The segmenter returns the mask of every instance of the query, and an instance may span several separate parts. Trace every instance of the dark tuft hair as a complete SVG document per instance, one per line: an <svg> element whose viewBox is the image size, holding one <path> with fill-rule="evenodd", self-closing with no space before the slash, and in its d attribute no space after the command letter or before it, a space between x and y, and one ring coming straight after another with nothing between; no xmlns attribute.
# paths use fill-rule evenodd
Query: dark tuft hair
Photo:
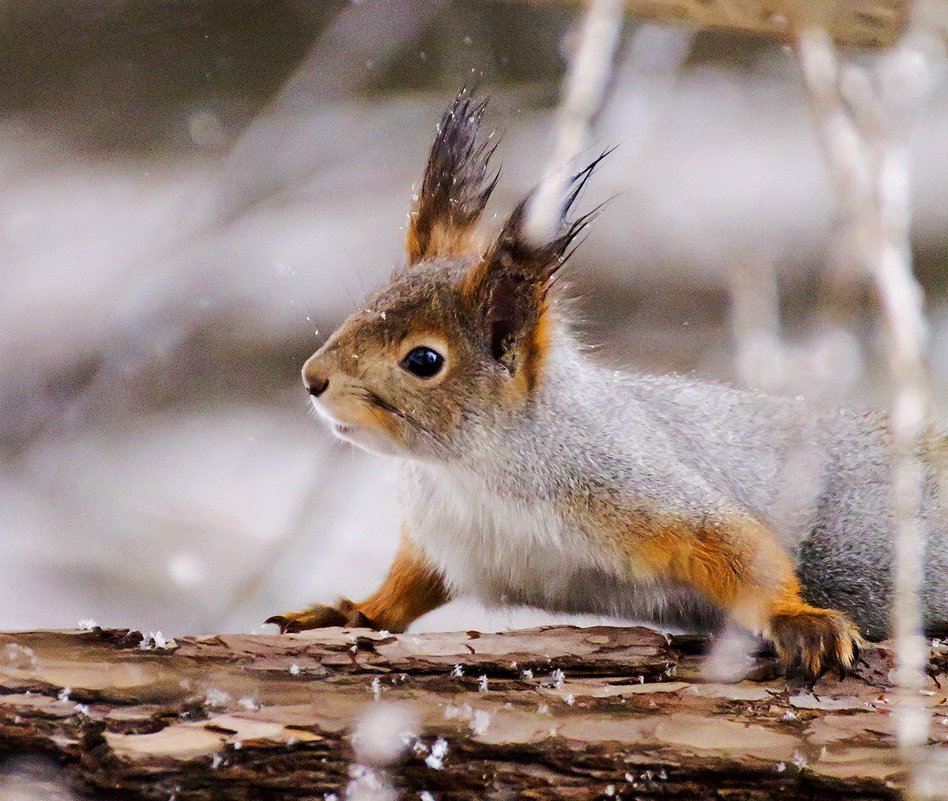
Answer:
<svg viewBox="0 0 948 801"><path fill-rule="evenodd" d="M413 209L408 242L409 262L414 263L430 255L437 235L462 239L469 234L479 219L499 177L499 171L488 176L489 160L496 146L479 136L481 122L488 100L475 101L472 90L465 87L457 95L438 126L438 133L430 152L420 191Z"/></svg>

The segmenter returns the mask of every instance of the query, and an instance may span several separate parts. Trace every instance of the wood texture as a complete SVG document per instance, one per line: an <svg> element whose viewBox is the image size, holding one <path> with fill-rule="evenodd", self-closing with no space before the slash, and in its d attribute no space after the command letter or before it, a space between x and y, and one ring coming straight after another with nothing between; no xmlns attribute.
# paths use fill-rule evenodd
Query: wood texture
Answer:
<svg viewBox="0 0 948 801"><path fill-rule="evenodd" d="M826 28L837 44L864 47L886 47L893 44L907 25L909 0L748 0L624 0L628 14L643 20L669 24L683 23L700 28L743 32L792 42L801 27L813 24ZM580 0L527 0L534 4L578 5Z"/></svg>
<svg viewBox="0 0 948 801"><path fill-rule="evenodd" d="M6 773L43 754L62 765L75 792L92 797L189 801L240 799L323 799L328 792L344 798L354 758L350 736L355 719L374 704L396 701L413 710L418 724L389 777L407 799L428 791L434 799L591 799L595 798L896 799L903 770L895 754L889 705L891 653L887 644L868 647L854 676L819 681L813 692L777 676L772 658L747 658L748 679L730 685L702 677L704 639L690 637L670 638L647 629L554 627L498 634L459 633L392 636L363 630L330 629L301 635L224 635L176 640L142 649L142 635L128 631L35 632L0 635L0 760L7 756ZM948 644L933 646L926 700L933 712L932 764L948 785ZM59 797L30 761L23 781L47 788L38 797ZM448 743L441 765L429 758L437 737Z"/></svg>

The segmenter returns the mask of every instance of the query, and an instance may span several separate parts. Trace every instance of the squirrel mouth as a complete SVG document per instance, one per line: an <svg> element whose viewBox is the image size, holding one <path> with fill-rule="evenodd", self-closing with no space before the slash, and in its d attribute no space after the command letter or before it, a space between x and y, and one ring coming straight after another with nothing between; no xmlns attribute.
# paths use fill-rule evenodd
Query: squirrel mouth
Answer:
<svg viewBox="0 0 948 801"><path fill-rule="evenodd" d="M338 435L345 435L351 433L353 430L353 426L345 424L339 423L333 423L333 431Z"/></svg>

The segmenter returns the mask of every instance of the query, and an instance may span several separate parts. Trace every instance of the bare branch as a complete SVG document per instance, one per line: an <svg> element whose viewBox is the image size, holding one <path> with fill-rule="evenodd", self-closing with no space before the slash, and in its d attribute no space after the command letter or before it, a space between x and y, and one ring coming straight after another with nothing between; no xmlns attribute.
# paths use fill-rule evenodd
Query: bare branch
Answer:
<svg viewBox="0 0 948 801"><path fill-rule="evenodd" d="M926 474L918 453L935 410L927 370L927 326L924 316L922 290L912 272L910 241L909 163L905 140L925 101L925 87L931 83L931 66L917 37L904 42L885 60L880 61L873 72L839 64L828 33L812 27L801 34L797 48L803 75L813 106L841 210L844 254L869 275L877 288L888 336L887 347L893 389L891 427L894 456L892 482L893 515L895 520L894 589L892 625L897 649L896 678L901 689L897 713L899 744L913 772L911 787L915 798L928 797L924 772L930 718L919 694L924 685L927 648L921 633L920 593L926 534L920 516Z"/></svg>
<svg viewBox="0 0 948 801"><path fill-rule="evenodd" d="M864 47L887 47L892 45L906 28L909 3L904 0L837 0L831 3L824 0L625 0L624 5L627 13L646 20L668 24L686 24L700 28L744 32L789 41L793 40L797 32L808 25L818 25L826 29L837 44ZM527 0L534 4L575 4L578 0Z"/></svg>
<svg viewBox="0 0 948 801"><path fill-rule="evenodd" d="M575 159L587 144L592 121L602 102L612 70L613 59L622 23L620 0L591 0L583 25L579 43L572 56L558 113L558 129L556 145L542 181L529 205L525 227L527 235L533 241L546 243L556 236L561 222L563 199L567 192Z"/></svg>

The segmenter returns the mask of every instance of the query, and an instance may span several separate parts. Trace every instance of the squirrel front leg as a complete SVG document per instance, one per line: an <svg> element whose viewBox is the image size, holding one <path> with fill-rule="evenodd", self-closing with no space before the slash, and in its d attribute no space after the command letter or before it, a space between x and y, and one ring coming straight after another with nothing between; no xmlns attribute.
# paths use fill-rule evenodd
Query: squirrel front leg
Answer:
<svg viewBox="0 0 948 801"><path fill-rule="evenodd" d="M662 576L687 584L700 591L721 608L737 623L771 640L787 673L801 672L807 679L815 679L834 667L842 673L853 666L861 639L857 629L845 614L834 610L814 607L805 602L790 558L771 531L752 518L737 514L714 522L698 525L676 524L661 526L644 537L636 537L631 556L653 576Z"/></svg>
<svg viewBox="0 0 948 801"><path fill-rule="evenodd" d="M304 610L271 617L265 622L277 624L283 633L333 626L365 627L396 632L404 631L413 621L450 600L450 595L439 572L431 565L421 550L403 530L401 542L389 572L378 590L362 602L356 603L342 598L335 606L315 605Z"/></svg>

